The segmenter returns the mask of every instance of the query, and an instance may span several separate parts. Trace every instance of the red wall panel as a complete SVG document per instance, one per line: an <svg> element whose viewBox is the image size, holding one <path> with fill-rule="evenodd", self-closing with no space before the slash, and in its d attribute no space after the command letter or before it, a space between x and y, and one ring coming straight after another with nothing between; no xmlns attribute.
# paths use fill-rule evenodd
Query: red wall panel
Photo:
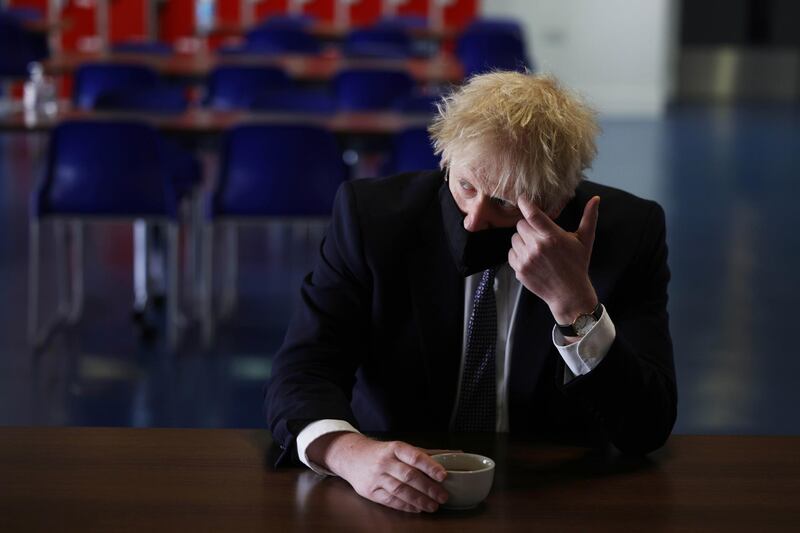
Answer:
<svg viewBox="0 0 800 533"><path fill-rule="evenodd" d="M332 22L334 19L335 11L334 0L313 0L304 6L304 13L308 14L322 21Z"/></svg>
<svg viewBox="0 0 800 533"><path fill-rule="evenodd" d="M111 3L111 7L109 15L110 21L110 39L112 43L128 40L142 38L146 36L145 17L146 0L116 0Z"/></svg>
<svg viewBox="0 0 800 533"><path fill-rule="evenodd" d="M194 14L194 8L195 4L194 0L170 0L164 3L160 15L160 39L169 42L173 42L178 38L184 36L194 35L195 31Z"/></svg>
<svg viewBox="0 0 800 533"><path fill-rule="evenodd" d="M445 8L443 18L445 27L463 28L478 15L478 4L477 0L456 0L453 4Z"/></svg>
<svg viewBox="0 0 800 533"><path fill-rule="evenodd" d="M261 20L270 16L287 13L288 8L288 0L263 0L256 5L256 20Z"/></svg>
<svg viewBox="0 0 800 533"><path fill-rule="evenodd" d="M351 26L366 26L374 23L380 18L382 8L380 0L361 0L353 4L350 8L349 18Z"/></svg>
<svg viewBox="0 0 800 533"><path fill-rule="evenodd" d="M397 14L401 16L414 16L427 17L429 12L429 0L410 0L398 6Z"/></svg>
<svg viewBox="0 0 800 533"><path fill-rule="evenodd" d="M159 4L159 37L168 42L174 42L178 37L194 35L194 18L195 0L169 0ZM111 42L140 37L146 33L144 0L114 0L111 4ZM94 8L79 7L73 0L66 3L61 15L70 19L70 25L64 29L63 43L65 50L76 49L79 39L96 34ZM459 28L464 26L478 14L478 0L457 0L445 9L444 20L446 26ZM351 6L350 19L352 24L358 26L372 23L381 16L381 0L360 0ZM304 6L304 12L322 21L334 22L336 0L313 0ZM217 0L217 10L218 20L229 23L241 22L241 0ZM289 0L263 0L255 6L256 21L275 14L284 13L288 10ZM409 0L398 7L398 15L428 16L431 0ZM11 0L11 6L39 8L45 14L49 0Z"/></svg>

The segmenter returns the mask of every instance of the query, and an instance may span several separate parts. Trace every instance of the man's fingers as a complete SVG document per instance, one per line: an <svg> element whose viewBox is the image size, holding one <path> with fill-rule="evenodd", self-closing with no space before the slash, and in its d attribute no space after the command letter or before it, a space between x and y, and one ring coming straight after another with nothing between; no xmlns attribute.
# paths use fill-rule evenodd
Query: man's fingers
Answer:
<svg viewBox="0 0 800 533"><path fill-rule="evenodd" d="M424 449L425 453L430 456L449 453L463 453L463 450L443 449Z"/></svg>
<svg viewBox="0 0 800 533"><path fill-rule="evenodd" d="M446 476L446 472L443 466L431 459L423 450L402 442L396 442L394 449L394 455L401 461L421 471L434 480L441 482Z"/></svg>
<svg viewBox="0 0 800 533"><path fill-rule="evenodd" d="M594 241L597 223L599 216L599 210L600 196L595 196L586 203L579 227L576 233L578 238L590 251Z"/></svg>
<svg viewBox="0 0 800 533"><path fill-rule="evenodd" d="M434 481L417 469L399 461L390 465L387 470L390 475L399 481L413 488L426 496L438 504L444 503L448 497L448 493L438 482Z"/></svg>
<svg viewBox="0 0 800 533"><path fill-rule="evenodd" d="M422 511L414 506L409 504L397 497L390 494L383 488L378 488L373 493L373 499L378 503L397 510L412 513L419 513Z"/></svg>
<svg viewBox="0 0 800 533"><path fill-rule="evenodd" d="M530 225L534 229L544 234L548 234L557 233L560 229L558 225L545 213L535 205L523 197L518 197L518 206L525 219Z"/></svg>
<svg viewBox="0 0 800 533"><path fill-rule="evenodd" d="M381 486L391 495L420 510L420 511L431 512L438 510L439 502L429 497L424 493L417 490L410 485L388 474L382 477Z"/></svg>

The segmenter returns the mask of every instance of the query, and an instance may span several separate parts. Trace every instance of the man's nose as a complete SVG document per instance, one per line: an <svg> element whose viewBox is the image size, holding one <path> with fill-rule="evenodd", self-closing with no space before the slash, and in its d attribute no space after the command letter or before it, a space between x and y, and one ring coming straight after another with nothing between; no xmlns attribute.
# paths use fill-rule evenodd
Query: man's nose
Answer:
<svg viewBox="0 0 800 533"><path fill-rule="evenodd" d="M495 227L492 220L491 207L491 201L487 198L480 198L473 201L468 210L464 220L464 227L467 231L474 232Z"/></svg>

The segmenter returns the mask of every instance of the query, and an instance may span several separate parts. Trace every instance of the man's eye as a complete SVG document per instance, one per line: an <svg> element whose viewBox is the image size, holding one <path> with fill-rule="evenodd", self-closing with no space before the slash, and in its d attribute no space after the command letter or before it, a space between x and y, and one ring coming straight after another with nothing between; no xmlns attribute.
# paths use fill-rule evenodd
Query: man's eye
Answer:
<svg viewBox="0 0 800 533"><path fill-rule="evenodd" d="M463 190L470 191L471 191L475 189L467 182L462 180L458 182L460 186Z"/></svg>
<svg viewBox="0 0 800 533"><path fill-rule="evenodd" d="M500 198L492 198L496 205L497 205L502 209L511 211L516 209L516 205L510 202Z"/></svg>

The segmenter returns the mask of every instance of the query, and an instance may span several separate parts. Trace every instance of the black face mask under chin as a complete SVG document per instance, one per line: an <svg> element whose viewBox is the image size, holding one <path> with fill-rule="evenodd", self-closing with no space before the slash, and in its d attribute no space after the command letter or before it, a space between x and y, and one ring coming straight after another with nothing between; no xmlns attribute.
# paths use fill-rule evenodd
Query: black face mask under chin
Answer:
<svg viewBox="0 0 800 533"><path fill-rule="evenodd" d="M464 216L458 207L447 184L445 182L440 189L439 194L445 231L458 270L465 277L506 262L511 245L511 238L516 231L516 227L490 229L473 232L467 231L464 227Z"/></svg>

